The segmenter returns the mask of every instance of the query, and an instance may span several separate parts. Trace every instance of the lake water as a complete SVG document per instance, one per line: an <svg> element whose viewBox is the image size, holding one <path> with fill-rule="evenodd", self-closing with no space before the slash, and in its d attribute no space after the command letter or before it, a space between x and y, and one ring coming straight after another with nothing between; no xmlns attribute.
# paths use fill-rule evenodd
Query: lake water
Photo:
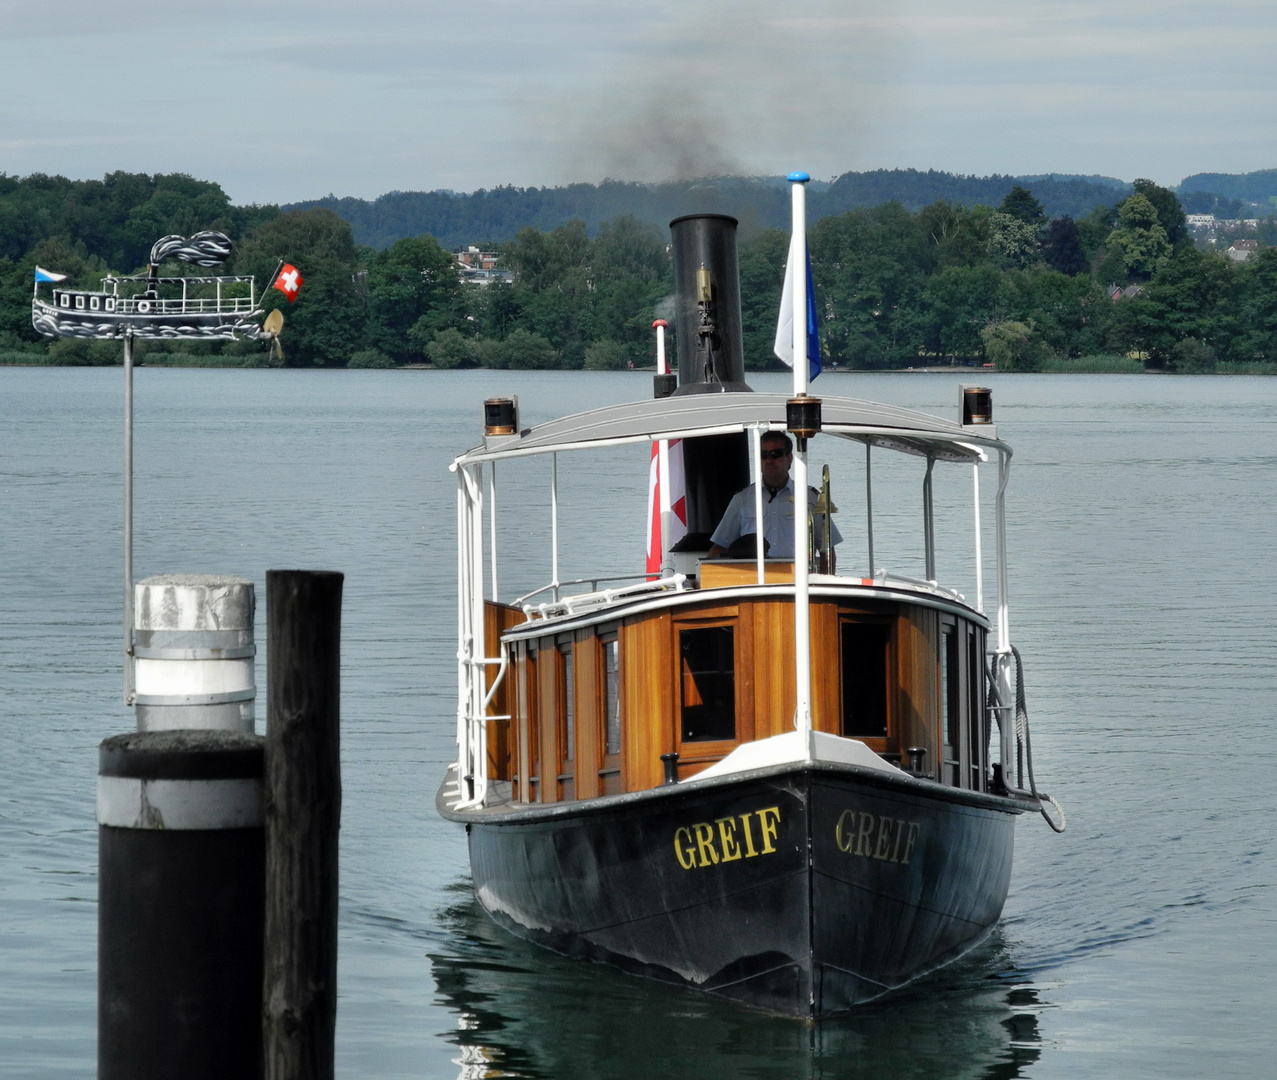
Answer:
<svg viewBox="0 0 1277 1080"><path fill-rule="evenodd" d="M1064 802L1071 827L1057 837L1038 819L1020 819L1015 870L1004 919L990 941L961 962L849 1017L812 1027L541 952L491 927L470 896L463 833L434 816L433 794L454 747L454 453L476 443L483 396L517 392L524 423L651 393L646 374L225 371L142 369L137 372L136 575L185 571L241 574L258 582L260 643L265 570L293 567L343 570L343 811L338 1074L349 1078L593 1077L1191 1078L1272 1076L1277 925L1276 789L1268 773L1277 757L1277 589L1277 378L991 375L999 433L1015 447L1010 506L1012 630L1024 656L1039 784ZM94 811L97 743L133 725L120 701L121 371L0 368L0 737L0 1076L66 1080L95 1074L96 838ZM602 474L563 476L565 509L584 521L565 535L566 571L641 568L646 455L620 452ZM815 389L955 415L958 375L826 375ZM543 521L523 509L542 479L502 476L502 525L528 548L501 563L503 592L545 580ZM883 511L881 551L914 526ZM754 377L757 389L785 389L780 377ZM259 655L259 730L263 721L264 655ZM939 497L970 499L960 484Z"/></svg>

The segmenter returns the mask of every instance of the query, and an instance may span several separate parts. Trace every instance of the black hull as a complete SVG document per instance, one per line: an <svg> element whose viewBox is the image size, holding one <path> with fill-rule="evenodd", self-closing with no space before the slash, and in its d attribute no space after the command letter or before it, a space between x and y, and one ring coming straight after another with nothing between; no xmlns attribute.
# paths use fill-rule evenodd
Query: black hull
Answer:
<svg viewBox="0 0 1277 1080"><path fill-rule="evenodd" d="M1022 801L963 792L850 767L816 764L772 768L741 776L582 803L446 815L467 823L475 894L493 919L513 933L564 954L608 962L631 972L683 984L776 1012L804 1017L836 1014L894 989L962 955L985 937L1000 916L1010 882L1014 817L1027 808Z"/></svg>

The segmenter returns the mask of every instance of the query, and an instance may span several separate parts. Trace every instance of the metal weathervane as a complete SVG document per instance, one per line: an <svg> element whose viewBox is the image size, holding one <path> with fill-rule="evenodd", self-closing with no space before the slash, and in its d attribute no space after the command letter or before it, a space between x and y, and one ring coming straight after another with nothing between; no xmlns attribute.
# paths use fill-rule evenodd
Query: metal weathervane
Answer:
<svg viewBox="0 0 1277 1080"><path fill-rule="evenodd" d="M43 336L124 341L125 407L124 487L124 607L125 705L135 704L134 650L133 501L133 358L135 339L197 341L250 339L269 342L278 357L284 316L276 309L259 322L264 310L253 275L160 276L161 263L173 259L203 268L219 267L231 254L234 246L228 237L217 231L201 231L188 238L174 234L161 237L152 247L145 275L104 275L99 291L64 287L66 275L35 267L31 323ZM271 285L293 303L304 280L296 268L280 260L271 278ZM41 284L52 286L47 297L41 295Z"/></svg>

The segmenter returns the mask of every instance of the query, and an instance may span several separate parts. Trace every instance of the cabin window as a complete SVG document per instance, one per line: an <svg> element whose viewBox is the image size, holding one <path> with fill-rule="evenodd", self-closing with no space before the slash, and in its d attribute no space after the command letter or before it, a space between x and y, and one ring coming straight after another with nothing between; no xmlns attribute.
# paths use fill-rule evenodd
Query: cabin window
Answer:
<svg viewBox="0 0 1277 1080"><path fill-rule="evenodd" d="M965 756L962 743L963 713L962 677L961 664L963 659L962 640L959 635L965 631L965 625L947 617L942 617L938 677L943 769L941 775L942 781L953 786L964 786L963 763Z"/></svg>
<svg viewBox="0 0 1277 1080"><path fill-rule="evenodd" d="M70 296L64 293L59 295L59 306L66 308L70 308Z"/></svg>
<svg viewBox="0 0 1277 1080"><path fill-rule="evenodd" d="M958 659L957 638L954 627L950 625L943 628L942 637L942 650L940 670L940 697L945 745L956 748L960 745L959 711L957 698L958 678L957 663Z"/></svg>
<svg viewBox="0 0 1277 1080"><path fill-rule="evenodd" d="M619 642L614 639L603 643L604 668L605 726L605 755L619 754L621 749L619 662Z"/></svg>
<svg viewBox="0 0 1277 1080"><path fill-rule="evenodd" d="M560 743L564 759L570 762L574 757L575 707L575 682L572 646L568 644L559 648L562 661L559 667L559 701Z"/></svg>
<svg viewBox="0 0 1277 1080"><path fill-rule="evenodd" d="M574 763L575 753L575 721L576 687L573 646L570 641L559 645L558 649L561 659L558 669L558 745L561 756L558 775L560 798L571 801L575 796Z"/></svg>
<svg viewBox="0 0 1277 1080"><path fill-rule="evenodd" d="M100 298L95 296L90 298L90 309L95 311L99 309Z"/></svg>
<svg viewBox="0 0 1277 1080"><path fill-rule="evenodd" d="M734 633L731 625L682 629L679 633L682 742L730 741L736 738Z"/></svg>
<svg viewBox="0 0 1277 1080"><path fill-rule="evenodd" d="M845 737L864 738L886 738L888 731L888 649L890 628L884 624L849 622L841 623L842 732Z"/></svg>
<svg viewBox="0 0 1277 1080"><path fill-rule="evenodd" d="M981 635L972 627L967 634L968 654L968 681L969 703L968 711L970 730L970 785L973 790L985 790L985 760L987 756L987 746L985 728L983 643Z"/></svg>
<svg viewBox="0 0 1277 1080"><path fill-rule="evenodd" d="M526 717L526 746L521 753L526 753L526 783L522 788L523 802L540 802L541 776L541 726L539 720L540 712L538 686L538 652L530 646L527 651L527 667L525 676L520 682L520 694Z"/></svg>

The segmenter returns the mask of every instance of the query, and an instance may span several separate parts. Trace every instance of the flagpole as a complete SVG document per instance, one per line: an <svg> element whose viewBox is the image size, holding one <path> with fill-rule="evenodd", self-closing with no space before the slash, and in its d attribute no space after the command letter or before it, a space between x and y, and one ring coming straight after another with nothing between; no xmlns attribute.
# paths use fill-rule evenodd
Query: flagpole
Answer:
<svg viewBox="0 0 1277 1080"><path fill-rule="evenodd" d="M808 507L808 465L805 439L799 438L793 461L794 521L796 707L794 721L796 729L805 733L809 757L811 749L811 670L808 541L809 518ZM790 251L790 264L793 286L793 392L795 397L806 395L809 384L809 364L808 351L805 207L805 185L811 178L804 172L791 172L787 178L791 183L792 211L792 235Z"/></svg>
<svg viewBox="0 0 1277 1080"><path fill-rule="evenodd" d="M663 574L668 569L672 570L670 555L672 528L672 514L668 440L662 439L657 443L658 459L658 485L659 503L658 507L661 535L661 569ZM658 319L652 324L656 330L657 356L657 375L669 375L665 343L665 331L668 324L664 319Z"/></svg>

